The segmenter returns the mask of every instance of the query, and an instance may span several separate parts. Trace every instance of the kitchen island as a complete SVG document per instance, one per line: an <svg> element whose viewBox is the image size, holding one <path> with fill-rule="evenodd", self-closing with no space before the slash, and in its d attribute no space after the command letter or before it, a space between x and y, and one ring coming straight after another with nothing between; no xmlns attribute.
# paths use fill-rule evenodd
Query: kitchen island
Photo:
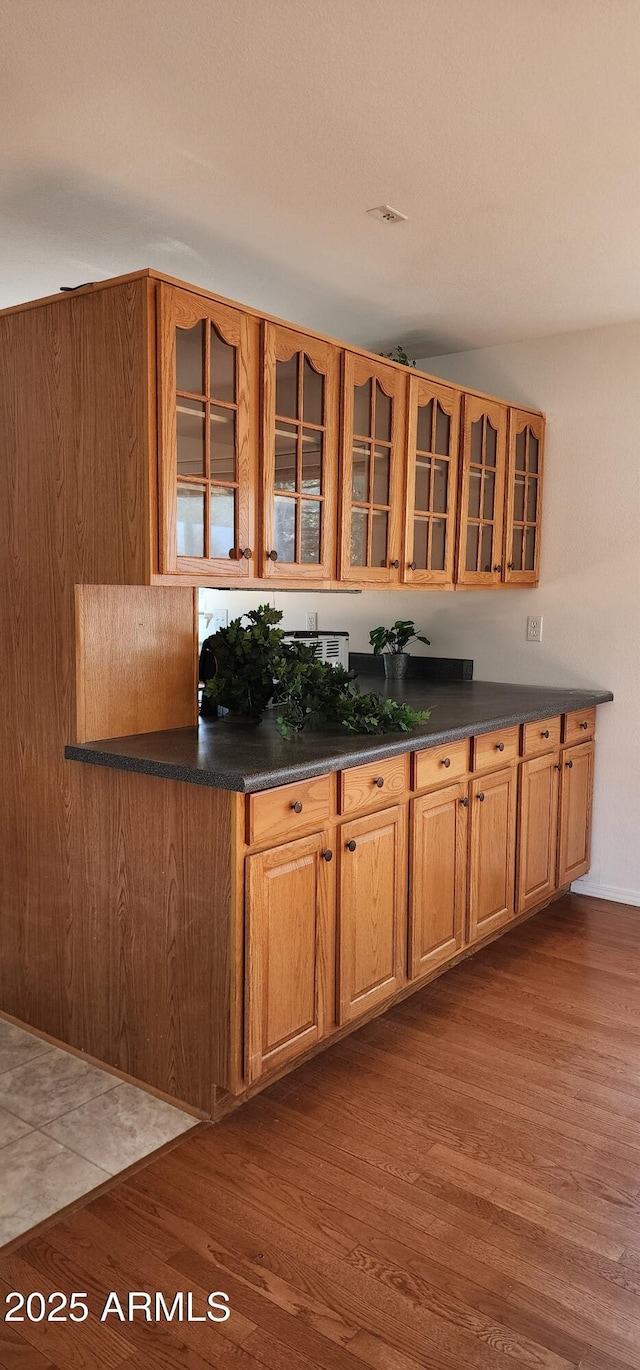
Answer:
<svg viewBox="0 0 640 1370"><path fill-rule="evenodd" d="M109 991L98 1017L101 1058L206 1116L215 1117L558 897L589 865L596 707L612 699L611 693L469 681L449 684L360 676L358 684L431 711L430 719L412 733L377 737L322 731L284 742L271 719L255 725L225 718L190 727L69 745L64 752L81 777L84 830L85 950L99 957Z"/></svg>

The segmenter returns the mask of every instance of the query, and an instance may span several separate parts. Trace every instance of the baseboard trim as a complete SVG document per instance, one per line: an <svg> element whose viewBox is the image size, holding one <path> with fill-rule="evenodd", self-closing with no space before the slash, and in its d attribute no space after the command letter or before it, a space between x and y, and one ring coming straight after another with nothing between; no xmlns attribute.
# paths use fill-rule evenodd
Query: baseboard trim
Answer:
<svg viewBox="0 0 640 1370"><path fill-rule="evenodd" d="M599 884L587 878L582 878L571 885L571 893L582 894L624 904L640 907L640 891Z"/></svg>

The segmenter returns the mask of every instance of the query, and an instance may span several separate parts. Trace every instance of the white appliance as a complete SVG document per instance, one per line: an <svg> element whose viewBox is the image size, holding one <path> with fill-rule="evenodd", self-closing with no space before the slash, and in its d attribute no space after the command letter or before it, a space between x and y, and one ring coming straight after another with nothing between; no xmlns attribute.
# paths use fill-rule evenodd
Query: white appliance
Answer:
<svg viewBox="0 0 640 1370"><path fill-rule="evenodd" d="M349 669L349 634L345 631L304 631L287 631L284 635L285 640L302 642L315 648L316 654L320 661L343 665L345 669Z"/></svg>

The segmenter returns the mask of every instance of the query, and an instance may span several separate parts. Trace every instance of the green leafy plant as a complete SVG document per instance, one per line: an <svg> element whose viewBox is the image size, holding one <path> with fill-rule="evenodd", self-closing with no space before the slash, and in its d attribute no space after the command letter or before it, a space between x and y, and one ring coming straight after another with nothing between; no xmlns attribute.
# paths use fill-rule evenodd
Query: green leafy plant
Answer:
<svg viewBox="0 0 640 1370"><path fill-rule="evenodd" d="M312 646L299 642L285 642L283 631L276 626L282 620L282 612L263 605L243 616L250 621L246 627L240 617L207 639L208 658L215 662L216 674L204 684L207 698L233 712L259 719L271 700L277 710L276 725L281 735L288 740L305 728L339 728L358 733L381 734L394 731L408 732L429 718L431 711L416 711L405 705L373 693L361 694L354 681L355 673L341 666L319 661Z"/></svg>
<svg viewBox="0 0 640 1370"><path fill-rule="evenodd" d="M416 368L417 364L416 360L410 359L407 353L400 345L396 345L395 349L391 352L378 354L381 356L394 361L411 368Z"/></svg>
<svg viewBox="0 0 640 1370"><path fill-rule="evenodd" d="M391 654L403 653L409 643L416 640L430 646L430 641L423 635L416 632L414 622L407 620L396 620L394 624L388 628L381 626L370 631L369 639L376 657L385 651Z"/></svg>

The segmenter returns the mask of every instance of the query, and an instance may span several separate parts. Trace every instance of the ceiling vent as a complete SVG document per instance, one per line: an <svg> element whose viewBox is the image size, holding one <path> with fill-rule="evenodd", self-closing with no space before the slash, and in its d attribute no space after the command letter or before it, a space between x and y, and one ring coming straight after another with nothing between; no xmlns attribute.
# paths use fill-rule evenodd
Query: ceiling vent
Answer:
<svg viewBox="0 0 640 1370"><path fill-rule="evenodd" d="M383 205L370 209L366 212L371 216L387 223L396 223L407 220L408 216L395 209L389 205Z"/></svg>

